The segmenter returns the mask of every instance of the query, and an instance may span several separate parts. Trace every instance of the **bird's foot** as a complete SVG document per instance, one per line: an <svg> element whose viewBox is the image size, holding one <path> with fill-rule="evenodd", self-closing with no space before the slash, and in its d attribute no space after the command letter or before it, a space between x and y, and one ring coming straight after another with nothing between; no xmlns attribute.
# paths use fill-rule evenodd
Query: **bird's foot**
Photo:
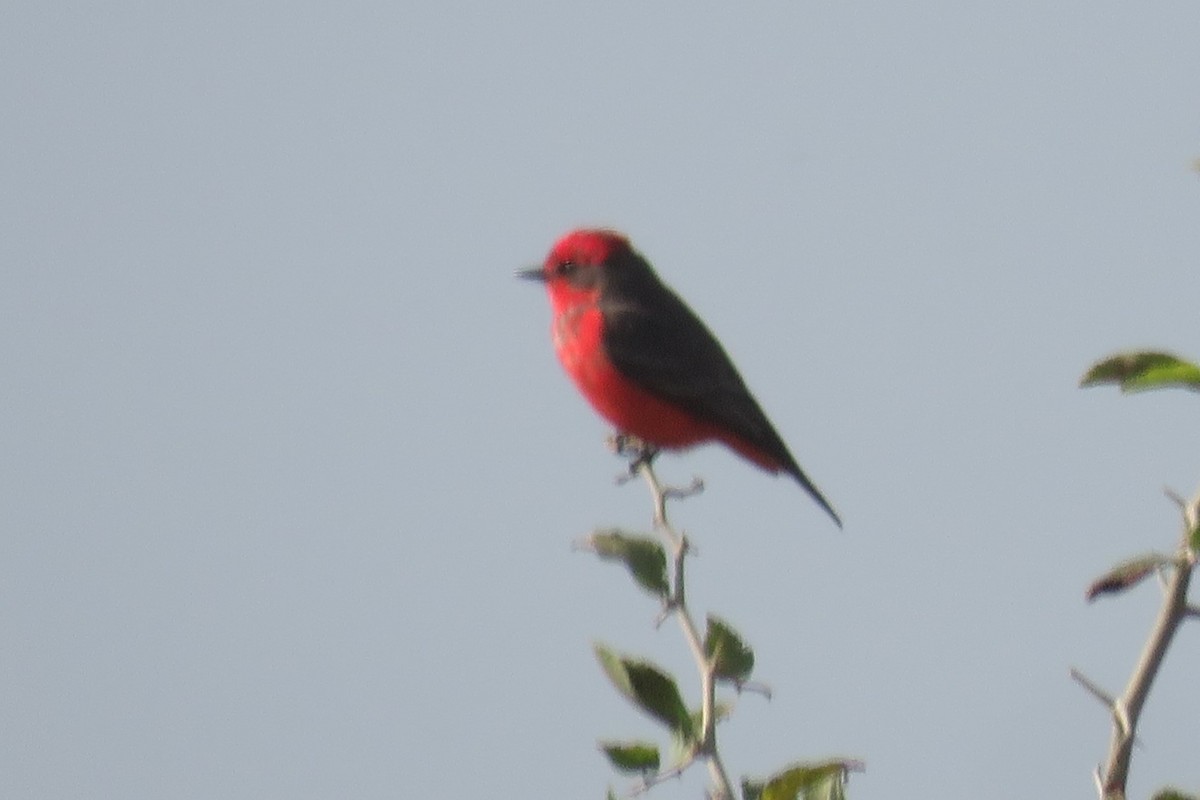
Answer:
<svg viewBox="0 0 1200 800"><path fill-rule="evenodd" d="M637 476L640 469L643 465L651 465L660 450L656 447L634 435L617 432L607 437L606 443L610 450L619 456L629 459L628 469L617 477L618 484L622 484Z"/></svg>

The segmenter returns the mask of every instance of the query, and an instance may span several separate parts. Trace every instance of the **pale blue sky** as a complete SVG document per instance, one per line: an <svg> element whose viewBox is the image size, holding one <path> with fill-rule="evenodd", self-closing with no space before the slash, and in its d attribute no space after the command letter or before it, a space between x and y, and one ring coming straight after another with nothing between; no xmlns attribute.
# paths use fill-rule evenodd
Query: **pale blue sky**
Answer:
<svg viewBox="0 0 1200 800"><path fill-rule="evenodd" d="M868 762L851 787L853 798L1093 796L1090 773L1108 746L1106 714L1066 677L1072 663L1115 691L1124 683L1158 603L1154 587L1087 607L1083 587L1115 559L1174 544L1178 518L1160 488L1191 493L1200 480L1198 399L1181 393L1131 398L1074 386L1088 363L1116 349L1153 344L1199 358L1200 213L1200 7L1193 3L589 3L12 3L0 16L0 449L0 797L13 798L599 797L611 776L593 741L654 730L612 693L590 655L593 638L683 669L687 661L674 627L653 630L654 608L617 569L570 550L570 541L598 525L645 526L650 506L641 485L614 488L602 424L576 395L552 358L545 297L511 273L541 259L555 237L580 223L619 226L718 333L794 453L847 521L839 534L801 491L713 447L660 462L665 479L704 475L710 490L675 510L701 549L690 579L695 605L724 615L750 638L775 699L746 698L721 734L733 774L764 774L794 759L850 754ZM1196 790L1197 636L1185 628L1151 698L1134 767L1134 797L1170 781ZM699 775L654 796L697 797Z"/></svg>

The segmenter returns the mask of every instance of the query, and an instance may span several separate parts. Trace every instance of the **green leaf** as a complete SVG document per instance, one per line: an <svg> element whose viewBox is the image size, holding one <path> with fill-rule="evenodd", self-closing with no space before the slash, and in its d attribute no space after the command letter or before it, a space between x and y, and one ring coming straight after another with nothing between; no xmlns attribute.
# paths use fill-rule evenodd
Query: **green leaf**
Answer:
<svg viewBox="0 0 1200 800"><path fill-rule="evenodd" d="M1153 796L1152 800L1198 800L1195 795L1189 795L1172 788L1167 788L1160 791Z"/></svg>
<svg viewBox="0 0 1200 800"><path fill-rule="evenodd" d="M705 654L713 665L715 678L741 683L749 679L754 665L754 654L737 632L727 623L715 615L709 614L707 618L707 628L704 643Z"/></svg>
<svg viewBox="0 0 1200 800"><path fill-rule="evenodd" d="M661 544L651 537L629 535L617 529L603 529L595 532L584 540L583 547L594 552L603 559L622 561L640 587L660 598L668 598L670 590L667 577L665 552Z"/></svg>
<svg viewBox="0 0 1200 800"><path fill-rule="evenodd" d="M646 742L600 742L601 748L614 768L623 772L641 774L658 771L660 764L659 750L655 744Z"/></svg>
<svg viewBox="0 0 1200 800"><path fill-rule="evenodd" d="M756 792L753 796L759 800L844 800L846 779L849 771L857 771L863 768L861 762L846 760L832 760L820 763L794 765L758 784L743 780L743 794L749 798L748 789Z"/></svg>
<svg viewBox="0 0 1200 800"><path fill-rule="evenodd" d="M1114 355L1093 365L1081 380L1081 388L1114 383L1124 392L1131 392L1174 387L1181 387L1200 392L1200 367L1166 352L1154 351L1140 351Z"/></svg>
<svg viewBox="0 0 1200 800"><path fill-rule="evenodd" d="M684 742L691 743L695 738L694 725L674 680L668 675L650 662L624 657L598 643L593 647L597 657L610 680L620 693L648 714L662 723Z"/></svg>
<svg viewBox="0 0 1200 800"><path fill-rule="evenodd" d="M1117 565L1096 579L1088 588L1085 594L1086 599L1090 602L1103 594L1119 594L1131 588L1159 569L1174 564L1174 559L1169 556L1158 553L1150 553L1127 560Z"/></svg>

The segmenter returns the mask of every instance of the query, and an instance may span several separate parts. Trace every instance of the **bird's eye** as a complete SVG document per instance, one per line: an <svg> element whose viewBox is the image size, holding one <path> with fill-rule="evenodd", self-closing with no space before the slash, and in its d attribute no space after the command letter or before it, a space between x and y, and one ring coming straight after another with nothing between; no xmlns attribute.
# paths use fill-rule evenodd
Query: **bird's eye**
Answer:
<svg viewBox="0 0 1200 800"><path fill-rule="evenodd" d="M556 268L556 272L560 275L564 276L568 276L572 274L576 271L577 267L576 263L570 260L566 260L559 263Z"/></svg>

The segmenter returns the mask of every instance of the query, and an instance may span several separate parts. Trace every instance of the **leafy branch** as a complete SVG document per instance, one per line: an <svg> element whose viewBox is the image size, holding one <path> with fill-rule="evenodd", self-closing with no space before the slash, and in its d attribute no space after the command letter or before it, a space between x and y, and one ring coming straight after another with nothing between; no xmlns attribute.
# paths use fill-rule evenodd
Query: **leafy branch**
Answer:
<svg viewBox="0 0 1200 800"><path fill-rule="evenodd" d="M1108 709L1114 721L1107 760L1095 772L1096 789L1101 800L1124 800L1139 719L1151 688L1175 634L1182 622L1189 618L1200 616L1200 610L1188 603L1188 590L1200 547L1200 494L1188 502L1171 491L1167 493L1179 506L1183 521L1181 539L1174 554L1150 553L1129 559L1115 566L1092 583L1085 594L1089 602L1101 596L1128 591L1151 575L1158 575L1163 585L1163 600L1151 632L1123 692L1116 696L1107 692L1077 669L1071 668L1071 676ZM1127 392L1174 387L1200 390L1200 368L1166 352L1136 352L1116 355L1095 364L1080 381L1083 387L1114 383ZM1156 796L1193 800L1173 790L1165 790Z"/></svg>
<svg viewBox="0 0 1200 800"><path fill-rule="evenodd" d="M675 616L700 678L700 708L696 711L689 709L672 675L645 659L623 655L599 642L593 647L600 665L618 692L670 733L678 757L666 768L657 744L640 740L600 742L600 748L616 771L640 777L627 796L639 796L665 780L678 777L699 761L706 765L710 781L710 797L720 800L734 800L735 790L717 743L717 724L731 713L733 704L717 698L717 683L730 684L739 693L752 690L770 698L769 688L749 681L754 665L754 652L731 624L712 614L707 615L704 636L689 606L686 589L686 559L692 551L688 538L670 524L667 513L668 500L685 498L704 490L699 479L684 488L663 485L653 470L654 449L631 437L617 435L610 442L616 452L631 459L628 473L622 476L621 483L640 475L650 490L653 506L653 528L658 537L610 528L596 530L580 544L603 559L623 563L637 586L661 602L660 624L667 616ZM841 800L849 771L862 770L861 761L832 759L817 763L796 764L760 781L743 779L740 786L742 800Z"/></svg>

